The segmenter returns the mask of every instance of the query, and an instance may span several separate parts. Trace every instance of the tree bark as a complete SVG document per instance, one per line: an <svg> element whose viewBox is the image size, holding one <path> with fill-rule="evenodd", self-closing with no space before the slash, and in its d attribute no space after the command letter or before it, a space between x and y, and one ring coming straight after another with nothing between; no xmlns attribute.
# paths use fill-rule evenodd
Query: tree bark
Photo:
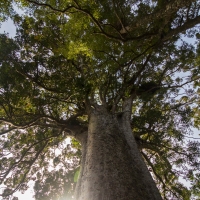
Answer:
<svg viewBox="0 0 200 200"><path fill-rule="evenodd" d="M90 112L89 119L89 125L87 137L83 137L86 139L82 139L82 153L81 170L78 182L76 186L75 197L76 200L162 200L161 196L145 164L137 147L137 145L134 139L130 125L130 121L126 113L121 113L121 115L113 115L107 112L102 105Z"/></svg>

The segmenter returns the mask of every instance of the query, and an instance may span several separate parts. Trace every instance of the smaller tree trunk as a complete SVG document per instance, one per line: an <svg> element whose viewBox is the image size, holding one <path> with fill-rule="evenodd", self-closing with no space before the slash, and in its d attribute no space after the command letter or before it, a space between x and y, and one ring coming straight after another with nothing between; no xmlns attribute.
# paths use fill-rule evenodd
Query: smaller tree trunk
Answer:
<svg viewBox="0 0 200 200"><path fill-rule="evenodd" d="M127 122L126 117L121 116L119 120L117 117L107 113L107 112L102 106L97 110L93 111L89 117L89 125L88 134L82 142L82 147L83 149L81 170L79 179L76 187L75 198L77 200L160 200L162 199L156 186L144 163L138 150L132 132L130 135L130 122Z"/></svg>

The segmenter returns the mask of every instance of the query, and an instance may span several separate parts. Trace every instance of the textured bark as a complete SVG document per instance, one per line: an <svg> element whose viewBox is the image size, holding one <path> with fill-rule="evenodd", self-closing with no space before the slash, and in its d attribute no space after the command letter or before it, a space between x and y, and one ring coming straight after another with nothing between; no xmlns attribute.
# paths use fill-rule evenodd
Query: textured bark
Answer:
<svg viewBox="0 0 200 200"><path fill-rule="evenodd" d="M123 112L121 115L113 115L108 113L103 107L100 107L92 111L90 115L88 134L82 141L83 154L82 155L82 165L79 180L76 187L75 199L78 200L160 200L162 199L156 186L141 157L140 153L137 148L131 129L128 114Z"/></svg>

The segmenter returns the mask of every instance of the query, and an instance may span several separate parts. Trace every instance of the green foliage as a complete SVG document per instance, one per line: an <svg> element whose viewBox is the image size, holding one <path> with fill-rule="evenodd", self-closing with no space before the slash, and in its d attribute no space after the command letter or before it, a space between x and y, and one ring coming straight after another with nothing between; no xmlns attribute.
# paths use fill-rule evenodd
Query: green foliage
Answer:
<svg viewBox="0 0 200 200"><path fill-rule="evenodd" d="M14 10L12 5L13 1L11 1L1 0L0 3L0 22L3 22L4 21L10 16L14 13Z"/></svg>
<svg viewBox="0 0 200 200"><path fill-rule="evenodd" d="M14 1L30 14L22 16L14 14L12 1L0 1L2 11L0 17L2 21L11 16L17 27L17 36L12 40L5 34L0 34L0 149L0 182L7 187L3 193L3 198L8 199L16 190L27 191L29 181L35 181L35 199L40 200L51 199L72 198L79 170L81 151L81 144L73 138L69 144L65 141L68 136L76 137L76 130L86 129L88 125L88 109L98 104L104 105L114 115L122 111L123 102L127 97L133 96L132 116L131 123L136 141L143 157L164 199L188 199L196 195L199 199L199 156L200 152L199 142L190 140L192 136L191 127L200 128L199 107L199 101L200 44L196 48L180 38L180 34L189 29L188 36L198 36L196 26L199 16L199 1L179 1L175 6L174 1L86 1L63 0L57 1L52 0L36 1ZM191 190L180 183L179 176L191 182Z"/></svg>
<svg viewBox="0 0 200 200"><path fill-rule="evenodd" d="M74 176L74 182L76 183L78 180L80 172L80 168L78 168L75 173Z"/></svg>

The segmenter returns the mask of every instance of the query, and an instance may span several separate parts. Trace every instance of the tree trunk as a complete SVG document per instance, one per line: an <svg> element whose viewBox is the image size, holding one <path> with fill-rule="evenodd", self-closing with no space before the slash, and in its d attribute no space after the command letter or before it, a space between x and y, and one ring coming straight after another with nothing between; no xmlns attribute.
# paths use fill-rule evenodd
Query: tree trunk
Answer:
<svg viewBox="0 0 200 200"><path fill-rule="evenodd" d="M130 123L125 114L122 113L119 117L109 114L102 106L90 113L89 120L89 126L87 138L82 141L82 161L81 170L75 193L75 200L160 200L162 199L156 186L144 162L138 149L131 130Z"/></svg>

